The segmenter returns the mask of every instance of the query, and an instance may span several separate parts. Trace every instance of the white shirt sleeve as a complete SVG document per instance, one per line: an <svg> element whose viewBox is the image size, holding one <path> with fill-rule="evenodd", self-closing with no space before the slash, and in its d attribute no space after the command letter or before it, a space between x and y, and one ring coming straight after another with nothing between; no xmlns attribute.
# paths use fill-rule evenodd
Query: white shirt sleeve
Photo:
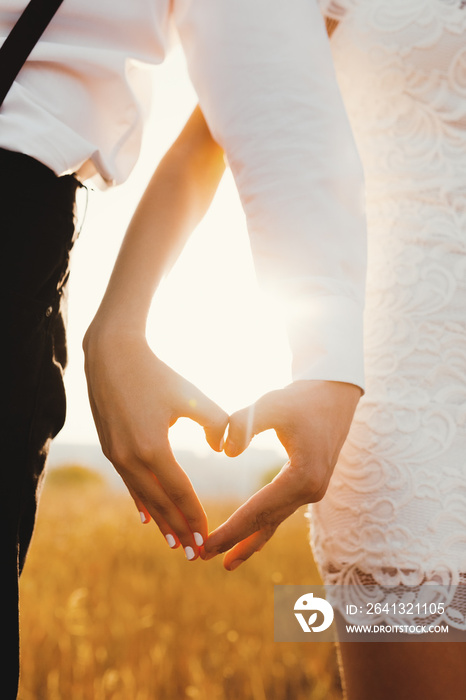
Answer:
<svg viewBox="0 0 466 700"><path fill-rule="evenodd" d="M224 149L244 207L258 280L280 298L286 317L293 360L293 379L320 379L349 382L364 388L363 357L363 313L366 258L366 236L362 171L334 73L329 44L316 0L174 0L173 12L193 83L212 135Z"/></svg>

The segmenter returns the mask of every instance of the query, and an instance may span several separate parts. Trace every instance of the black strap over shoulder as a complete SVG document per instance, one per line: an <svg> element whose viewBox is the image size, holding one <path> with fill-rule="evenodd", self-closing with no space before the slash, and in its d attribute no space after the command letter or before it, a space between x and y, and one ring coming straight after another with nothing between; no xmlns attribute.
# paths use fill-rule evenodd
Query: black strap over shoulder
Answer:
<svg viewBox="0 0 466 700"><path fill-rule="evenodd" d="M61 4L64 0L31 0L28 4L3 44L0 50L0 107L20 70Z"/></svg>

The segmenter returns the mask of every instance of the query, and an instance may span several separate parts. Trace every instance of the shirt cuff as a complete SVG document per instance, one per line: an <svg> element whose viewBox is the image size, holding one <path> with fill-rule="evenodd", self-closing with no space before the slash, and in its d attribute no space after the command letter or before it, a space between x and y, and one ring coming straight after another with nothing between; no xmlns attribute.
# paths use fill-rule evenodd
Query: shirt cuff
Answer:
<svg viewBox="0 0 466 700"><path fill-rule="evenodd" d="M292 357L292 380L326 380L352 383L365 390L363 339L363 306L355 300L344 296L331 295L315 297L292 304L285 312Z"/></svg>

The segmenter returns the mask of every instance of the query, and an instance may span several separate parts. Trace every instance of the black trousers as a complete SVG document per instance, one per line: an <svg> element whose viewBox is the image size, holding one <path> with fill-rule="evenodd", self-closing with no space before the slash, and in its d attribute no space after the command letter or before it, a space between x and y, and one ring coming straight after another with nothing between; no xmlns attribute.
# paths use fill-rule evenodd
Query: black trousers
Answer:
<svg viewBox="0 0 466 700"><path fill-rule="evenodd" d="M47 167L27 156L0 149L0 274L7 321L3 344L6 351L6 362L3 366L2 394L3 398L0 479L0 554L2 565L4 616L0 623L0 638L4 639L1 657L0 696L5 700L13 700L17 696L19 661L18 583L33 532L38 497L49 445L64 424L66 405L63 376L67 358L65 328L66 288L69 275L69 258L75 235L75 195L80 183L73 175L58 177Z"/></svg>

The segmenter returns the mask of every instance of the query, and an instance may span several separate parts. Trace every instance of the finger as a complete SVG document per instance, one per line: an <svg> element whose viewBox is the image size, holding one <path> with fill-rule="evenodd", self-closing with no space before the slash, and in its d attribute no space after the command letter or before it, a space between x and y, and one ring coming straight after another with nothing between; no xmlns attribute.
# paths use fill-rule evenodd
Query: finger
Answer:
<svg viewBox="0 0 466 700"><path fill-rule="evenodd" d="M288 463L273 481L261 489L236 510L230 518L209 535L204 548L203 558L208 559L233 548L237 544L259 530L263 530L267 533L271 533L277 528L279 524L293 513L305 502L306 497L301 491L302 484L299 472L292 474Z"/></svg>
<svg viewBox="0 0 466 700"><path fill-rule="evenodd" d="M255 553L261 550L266 543L272 536L277 527L266 530L260 530L239 543L226 553L223 562L225 569L229 571L233 571L237 568Z"/></svg>
<svg viewBox="0 0 466 700"><path fill-rule="evenodd" d="M129 492L138 510L142 525L143 524L148 524L152 519L150 514L144 504L141 500L131 489L126 482L125 482Z"/></svg>
<svg viewBox="0 0 466 700"><path fill-rule="evenodd" d="M228 432L224 450L227 455L231 457L237 456L245 450L254 436L266 430L278 427L278 423L282 420L283 416L280 415L280 392L275 391L266 394L249 407L239 410L230 416L228 426Z"/></svg>
<svg viewBox="0 0 466 700"><path fill-rule="evenodd" d="M207 516L189 478L176 459L167 440L164 445L159 445L157 452L152 458L147 458L144 463L155 476L169 500L183 516L191 532L195 535L195 539L200 542L206 539L208 532Z"/></svg>
<svg viewBox="0 0 466 700"><path fill-rule="evenodd" d="M151 517L150 514L140 499L135 496L131 494L135 503L135 504L138 509L141 521L143 524L147 524L151 521Z"/></svg>
<svg viewBox="0 0 466 700"><path fill-rule="evenodd" d="M185 395L185 409L183 412L184 416L193 420L199 424L204 428L206 439L210 447L216 451L222 451L225 431L228 423L228 414L198 389L193 385L187 382L184 393Z"/></svg>
<svg viewBox="0 0 466 700"><path fill-rule="evenodd" d="M152 519L155 522L171 549L176 549L180 546L180 542L178 538L164 519L157 513L155 517L152 517L142 501L129 489L128 489L138 509L141 521L144 524L148 524Z"/></svg>
<svg viewBox="0 0 466 700"><path fill-rule="evenodd" d="M207 523L204 513L203 535L197 530L192 530L182 512L173 502L167 494L158 480L150 470L142 464L138 464L132 471L126 470L124 480L133 496L138 503L142 503L164 535L172 535L175 542L169 537L166 542L176 547L177 540L182 545L187 559L194 560L199 556L199 552L207 533Z"/></svg>

